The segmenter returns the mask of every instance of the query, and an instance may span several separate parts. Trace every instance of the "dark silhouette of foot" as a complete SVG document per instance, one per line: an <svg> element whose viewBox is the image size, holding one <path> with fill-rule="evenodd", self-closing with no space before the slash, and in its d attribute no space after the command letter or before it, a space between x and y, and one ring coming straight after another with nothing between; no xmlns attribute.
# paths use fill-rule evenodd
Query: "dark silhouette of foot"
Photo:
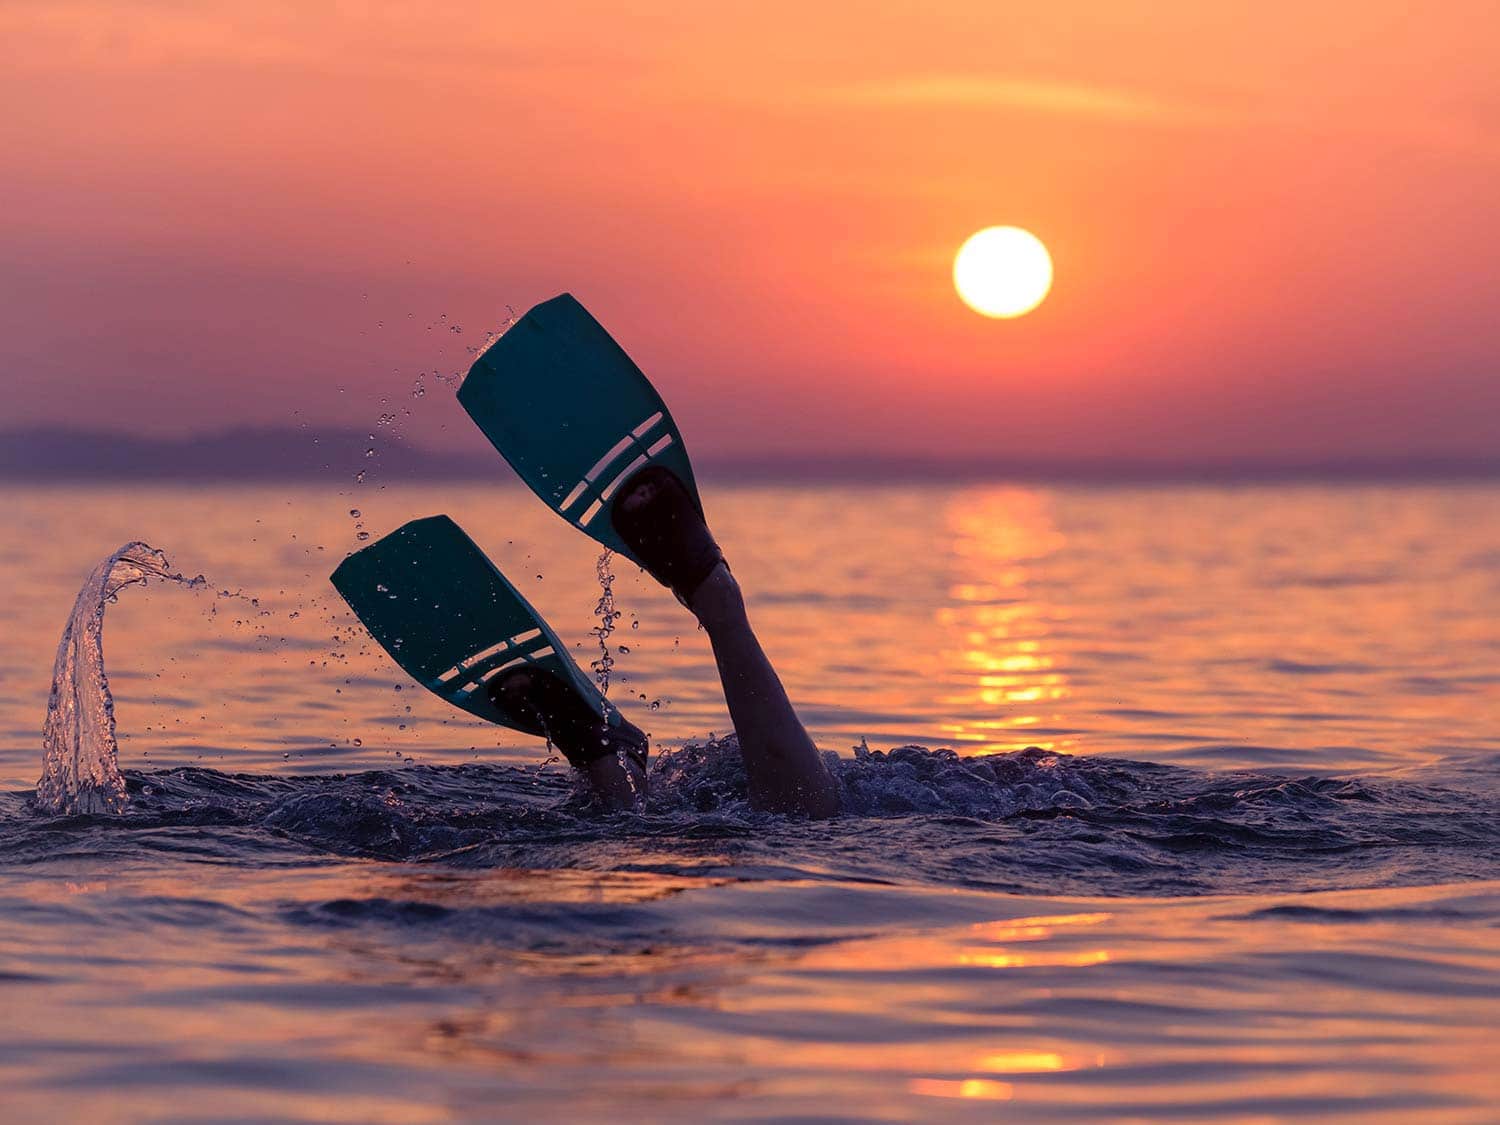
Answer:
<svg viewBox="0 0 1500 1125"><path fill-rule="evenodd" d="M611 507L611 520L617 532L657 581L670 588L684 605L717 565L724 563L724 555L709 530L702 511L682 482L669 470L655 465L643 468L623 484Z"/></svg>
<svg viewBox="0 0 1500 1125"><path fill-rule="evenodd" d="M615 756L621 752L644 774L648 755L648 740L641 730L617 715L618 722L613 723L597 714L574 689L546 670L523 665L495 678L489 689L493 699L529 733L546 738L562 752L572 766L582 770L602 758Z"/></svg>

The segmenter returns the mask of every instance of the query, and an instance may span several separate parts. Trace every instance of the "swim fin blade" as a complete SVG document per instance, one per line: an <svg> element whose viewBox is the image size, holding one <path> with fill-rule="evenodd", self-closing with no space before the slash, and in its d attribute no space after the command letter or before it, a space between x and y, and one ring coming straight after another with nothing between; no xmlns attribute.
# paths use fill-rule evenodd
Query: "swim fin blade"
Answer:
<svg viewBox="0 0 1500 1125"><path fill-rule="evenodd" d="M701 503L682 436L658 392L610 334L568 293L534 306L474 362L458 393L459 402L506 460L547 505L604 546L642 565L612 526L608 505L618 486L646 464L662 465L676 475L701 509Z"/></svg>
<svg viewBox="0 0 1500 1125"><path fill-rule="evenodd" d="M515 729L528 730L525 721L507 712L485 687L501 672L525 664L544 669L577 691L590 708L615 726L621 717L567 654L563 642L466 534L445 514L412 521L345 559L330 577L334 586L375 639L408 674L439 697L480 718Z"/></svg>

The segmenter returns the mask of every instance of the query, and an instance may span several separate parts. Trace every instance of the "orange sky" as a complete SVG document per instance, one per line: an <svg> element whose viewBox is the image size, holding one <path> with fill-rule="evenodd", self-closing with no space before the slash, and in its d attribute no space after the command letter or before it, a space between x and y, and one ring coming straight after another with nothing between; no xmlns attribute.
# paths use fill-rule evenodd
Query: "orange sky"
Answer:
<svg viewBox="0 0 1500 1125"><path fill-rule="evenodd" d="M0 372L9 424L65 422L173 434L246 423L368 426L381 394L403 401L418 371L460 365L458 337L425 329L445 313L472 342L516 308L569 288L601 317L663 389L697 453L905 454L960 457L1491 456L1500 448L1500 15L1491 3L1231 3L1052 0L1031 10L1000 3L349 4L15 0L0 7L0 240ZM1058 279L1049 301L1020 321L986 321L957 300L948 277L953 251L972 230L1001 222L1030 228L1052 248ZM418 440L440 441L464 426L455 406L427 398L408 426Z"/></svg>

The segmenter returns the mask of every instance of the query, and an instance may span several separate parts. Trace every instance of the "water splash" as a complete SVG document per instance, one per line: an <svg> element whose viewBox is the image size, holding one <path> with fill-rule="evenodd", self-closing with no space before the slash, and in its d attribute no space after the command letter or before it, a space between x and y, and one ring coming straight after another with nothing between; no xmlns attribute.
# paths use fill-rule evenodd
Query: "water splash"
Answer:
<svg viewBox="0 0 1500 1125"><path fill-rule="evenodd" d="M593 612L600 622L589 632L597 640L601 656L590 664L601 695L607 695L609 689L611 674L615 661L609 646L609 639L614 631L621 614L615 607L613 591L614 576L611 565L613 552L607 549L599 556L596 565L596 575L601 587L601 596Z"/></svg>
<svg viewBox="0 0 1500 1125"><path fill-rule="evenodd" d="M36 789L35 804L42 810L56 814L117 813L126 805L125 785L119 769L113 700L104 667L102 640L105 608L125 588L157 577L196 589L207 585L202 575L189 579L172 571L164 554L143 542L130 542L105 559L91 573L78 594L58 646L44 727L43 770Z"/></svg>
<svg viewBox="0 0 1500 1125"><path fill-rule="evenodd" d="M470 365L508 331L520 317L513 308L507 304L505 316L496 328L485 331L482 343L464 345L463 365L454 370L433 369L418 372L410 386L408 395L411 400L423 400L427 395L429 383L442 386L455 393L462 384ZM381 443L391 444L403 441L403 431L408 421L416 416L415 411L407 406L391 410L390 395L380 395L379 400L380 409L375 425L367 434L367 444L363 453L364 459L379 463ZM448 314L444 313L425 327L428 332L443 329L455 336L464 337L467 331L461 326L449 323ZM382 473L376 468L366 466L357 468L352 477L353 486L363 486L373 473L377 481ZM358 534L361 529L356 528L356 539L363 543L372 537L371 533ZM437 346L439 352L446 351L447 341ZM407 319L413 319L415 314L408 312ZM401 368L395 368L396 374L401 374ZM376 327L385 326L382 320Z"/></svg>

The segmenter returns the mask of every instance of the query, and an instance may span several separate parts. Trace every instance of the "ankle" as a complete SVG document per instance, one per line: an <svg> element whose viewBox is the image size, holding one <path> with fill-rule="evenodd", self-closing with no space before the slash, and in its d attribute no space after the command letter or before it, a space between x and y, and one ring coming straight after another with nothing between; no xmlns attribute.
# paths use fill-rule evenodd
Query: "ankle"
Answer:
<svg viewBox="0 0 1500 1125"><path fill-rule="evenodd" d="M599 804L607 811L621 811L638 810L643 807L647 796L647 776L643 768L624 755L597 759L579 768Z"/></svg>
<svg viewBox="0 0 1500 1125"><path fill-rule="evenodd" d="M726 563L720 562L694 591L688 601L688 607L704 628L712 631L717 625L743 618L745 614L743 595L737 582Z"/></svg>

